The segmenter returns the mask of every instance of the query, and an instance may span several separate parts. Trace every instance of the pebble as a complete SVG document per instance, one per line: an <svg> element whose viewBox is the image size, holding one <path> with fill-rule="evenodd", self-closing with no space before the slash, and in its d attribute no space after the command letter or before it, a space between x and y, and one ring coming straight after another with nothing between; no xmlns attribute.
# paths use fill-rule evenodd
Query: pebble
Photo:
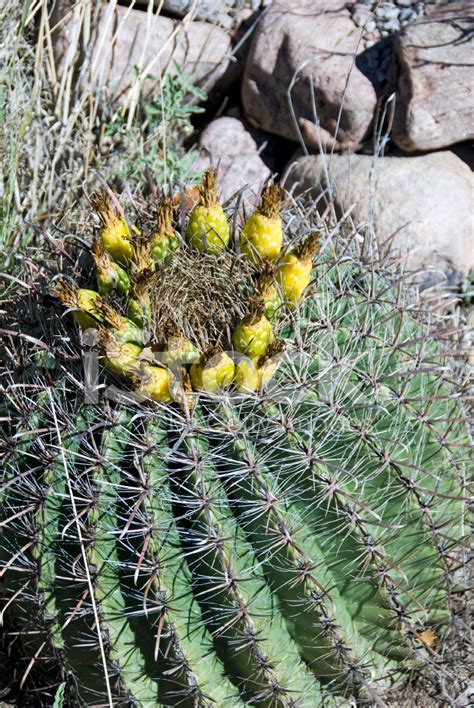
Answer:
<svg viewBox="0 0 474 708"><path fill-rule="evenodd" d="M400 12L399 8L395 6L387 4L383 4L378 7L375 11L375 16L379 18L390 20L391 19L397 18Z"/></svg>
<svg viewBox="0 0 474 708"><path fill-rule="evenodd" d="M417 17L417 13L411 8L406 8L401 11L401 12L399 16L399 19L402 24L406 24Z"/></svg>
<svg viewBox="0 0 474 708"><path fill-rule="evenodd" d="M401 26L400 22L397 18L393 18L384 24L384 29L389 32L393 33L397 32L401 30Z"/></svg>
<svg viewBox="0 0 474 708"><path fill-rule="evenodd" d="M406 25L420 17L424 14L426 6L435 4L435 0L386 0L381 3L377 0L357 0L354 6L353 19L359 27L364 27L366 36L378 29L381 34L384 38L401 31ZM373 19L368 20L365 11L360 12L360 6L366 6L372 13Z"/></svg>

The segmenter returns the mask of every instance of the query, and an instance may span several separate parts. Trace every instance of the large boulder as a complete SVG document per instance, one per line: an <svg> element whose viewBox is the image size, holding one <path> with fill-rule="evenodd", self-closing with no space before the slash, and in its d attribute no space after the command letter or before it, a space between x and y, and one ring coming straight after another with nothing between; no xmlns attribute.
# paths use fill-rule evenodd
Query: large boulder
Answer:
<svg viewBox="0 0 474 708"><path fill-rule="evenodd" d="M351 15L349 4L340 0L274 0L258 25L250 48L242 85L242 97L246 115L253 124L269 132L294 140L300 140L300 135L309 147L331 149L334 145L337 150L357 147L366 135L372 122L377 100L376 92L372 82L358 67L357 55L363 52L364 46L360 41L360 30Z"/></svg>
<svg viewBox="0 0 474 708"><path fill-rule="evenodd" d="M472 0L464 0L445 5L407 27L397 43L397 53L400 70L398 85L397 107L393 133L393 139L398 146L407 151L422 151L436 149L462 141L474 138L474 36L472 29L474 18L474 5Z"/></svg>
<svg viewBox="0 0 474 708"><path fill-rule="evenodd" d="M222 28L200 21L183 23L169 18L125 6L103 5L98 12L97 20L90 29L85 19L83 6L70 0L59 0L54 7L50 25L55 28L53 35L55 57L59 78L78 74L84 82L98 88L106 87L109 95L125 105L136 99L139 89L146 96L158 91L160 77L167 71L175 72L175 64L198 85L209 91L223 76L229 67L230 35ZM83 53L85 43L89 52Z"/></svg>
<svg viewBox="0 0 474 708"><path fill-rule="evenodd" d="M414 271L423 270L420 279L431 281L443 276L467 273L474 265L474 238L472 204L473 175L468 166L452 152L440 152L416 157L387 157L375 160L372 156L358 155L333 155L330 159L319 156L308 156L297 158L290 168L285 186L299 192L307 191L317 199L328 186L336 198L336 208L342 212L353 205L352 217L357 225L368 224L372 229L381 250L406 258L407 268ZM325 208L326 203L323 196L320 207Z"/></svg>
<svg viewBox="0 0 474 708"><path fill-rule="evenodd" d="M244 189L244 196L251 199L251 195L259 190L270 175L270 171L261 158L257 141L252 133L242 121L234 117L224 116L213 121L204 129L199 138L200 157L194 167L200 171L212 165L218 168L219 184L223 201L227 200L239 190Z"/></svg>

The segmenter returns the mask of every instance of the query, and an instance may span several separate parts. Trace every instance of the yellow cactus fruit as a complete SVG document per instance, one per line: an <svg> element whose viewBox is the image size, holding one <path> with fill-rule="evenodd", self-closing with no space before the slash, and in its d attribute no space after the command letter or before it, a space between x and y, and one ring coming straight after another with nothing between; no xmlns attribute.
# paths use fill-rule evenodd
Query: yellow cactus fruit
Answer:
<svg viewBox="0 0 474 708"><path fill-rule="evenodd" d="M258 298L264 303L264 313L268 320L272 322L278 319L278 315L281 308L282 302L278 287L275 282L275 278L276 268L274 263L266 258L257 279L256 288Z"/></svg>
<svg viewBox="0 0 474 708"><path fill-rule="evenodd" d="M76 288L69 283L63 280L57 280L52 288L52 294L60 300L63 305L74 310L72 314L74 319L82 329L97 328L104 319L99 310L102 301L98 293L92 290Z"/></svg>
<svg viewBox="0 0 474 708"><path fill-rule="evenodd" d="M274 336L272 326L264 314L264 306L262 302L254 301L250 305L250 309L249 313L235 328L232 337L233 346L235 350L244 354L251 359L257 359L265 354L269 345L272 341Z"/></svg>
<svg viewBox="0 0 474 708"><path fill-rule="evenodd" d="M116 262L126 267L132 259L133 253L131 242L132 237L128 226L124 218L119 216L108 195L103 191L92 196L92 204L99 217L101 224L100 239L104 248L112 257Z"/></svg>
<svg viewBox="0 0 474 708"><path fill-rule="evenodd" d="M263 388L268 383L275 373L281 361L282 355L284 348L284 343L280 340L276 340L268 347L267 354L256 361L245 357L236 364L235 381L236 388L242 393L251 393Z"/></svg>
<svg viewBox="0 0 474 708"><path fill-rule="evenodd" d="M256 363L247 357L246 357L237 362L235 369L235 385L238 391L242 393L251 393L257 390L260 385L260 374L258 369Z"/></svg>
<svg viewBox="0 0 474 708"><path fill-rule="evenodd" d="M283 235L282 222L280 214L281 208L281 190L278 184L270 184L263 191L260 205L245 223L240 239L241 251L251 262L258 264L265 258L275 262L278 258L282 249Z"/></svg>
<svg viewBox="0 0 474 708"><path fill-rule="evenodd" d="M156 229L152 235L152 245L153 255L155 262L160 263L164 261L171 254L179 249L179 240L174 231L172 223L173 208L173 204L171 200L165 197L161 197L158 204L157 217L157 224Z"/></svg>
<svg viewBox="0 0 474 708"><path fill-rule="evenodd" d="M230 385L233 381L235 369L234 363L230 357L224 352L218 350L214 350L209 353L202 363L196 363L191 366L190 375L192 385L195 390L204 391L210 393L214 393Z"/></svg>
<svg viewBox="0 0 474 708"><path fill-rule="evenodd" d="M130 342L119 342L111 338L108 333L102 332L102 345L105 351L104 363L107 370L116 375L121 376L130 376L137 373L140 369L141 364L139 358L142 351L142 347Z"/></svg>
<svg viewBox="0 0 474 708"><path fill-rule="evenodd" d="M201 357L201 353L197 347L187 338L181 335L174 335L167 338L166 346L162 353L161 358L164 364L171 368L179 367L200 362Z"/></svg>
<svg viewBox="0 0 474 708"><path fill-rule="evenodd" d="M199 202L193 210L188 223L186 234L189 245L198 250L216 254L224 251L230 240L230 227L222 207L219 202L217 184L217 169L208 169L203 176Z"/></svg>
<svg viewBox="0 0 474 708"><path fill-rule="evenodd" d="M130 288L130 278L128 274L119 264L114 261L110 255L105 249L102 243L98 238L93 240L90 251L95 264L98 290L100 295L106 295L114 291L114 290L121 295L126 295Z"/></svg>
<svg viewBox="0 0 474 708"><path fill-rule="evenodd" d="M301 300L302 295L310 282L313 264L313 258L319 250L320 246L320 236L317 232L313 233L299 246L295 250L285 254L278 266L276 277L277 283L279 284L285 302L294 305Z"/></svg>
<svg viewBox="0 0 474 708"><path fill-rule="evenodd" d="M115 341L123 343L131 342L137 344L144 344L144 331L132 321L126 318L121 315L109 305L102 300L96 307L103 321L111 328L109 331L111 336Z"/></svg>
<svg viewBox="0 0 474 708"><path fill-rule="evenodd" d="M168 403L173 401L171 389L173 379L172 375L167 369L160 367L146 364L141 367L139 374L132 377L133 384L136 392L145 397L161 403Z"/></svg>

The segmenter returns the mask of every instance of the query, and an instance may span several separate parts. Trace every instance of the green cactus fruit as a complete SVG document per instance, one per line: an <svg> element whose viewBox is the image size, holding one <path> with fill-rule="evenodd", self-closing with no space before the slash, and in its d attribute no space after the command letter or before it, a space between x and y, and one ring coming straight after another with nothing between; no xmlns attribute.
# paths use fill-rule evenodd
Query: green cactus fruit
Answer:
<svg viewBox="0 0 474 708"><path fill-rule="evenodd" d="M138 374L140 367L140 363L139 358L142 352L142 347L130 342L120 342L112 338L108 338L104 345L105 353L104 362L108 371L119 376L126 376Z"/></svg>
<svg viewBox="0 0 474 708"><path fill-rule="evenodd" d="M150 327L152 323L152 310L150 294L151 280L150 273L146 272L135 278L134 279L131 287L130 298L127 307L127 315L128 319L141 329Z"/></svg>
<svg viewBox="0 0 474 708"><path fill-rule="evenodd" d="M109 331L115 341L122 343L127 343L129 342L143 345L145 342L145 334L142 328L132 320L124 317L118 313L115 309L102 300L97 306L97 310L102 318L102 321L108 325Z"/></svg>
<svg viewBox="0 0 474 708"><path fill-rule="evenodd" d="M185 246L148 276L147 331L125 318L130 294L113 287L102 297L90 289L71 288L67 280L55 280L58 299L97 329L89 340L44 297L50 268L25 291L9 289L1 298L6 346L0 350L0 380L6 395L0 398L0 615L7 654L15 657L9 681L17 705L52 705L60 694L64 705L86 706L312 708L354 705L394 705L387 692L407 676L424 670L448 692L449 672L435 658L443 655L446 637L463 631L454 614L462 596L467 533L468 442L464 395L439 334L444 319L424 313L401 275L379 260L372 262L349 224L322 223L301 204L289 216L299 243L314 243L306 234L316 228L326 243L317 260L301 258L313 285L289 289L273 323L266 318L262 268L232 252L206 253ZM127 272L135 286L138 262L128 261ZM284 252L302 258L298 245L287 243ZM151 206L138 216L146 234ZM81 284L88 286L92 274L84 272ZM295 265L284 256L276 267Z"/></svg>
<svg viewBox="0 0 474 708"><path fill-rule="evenodd" d="M273 262L267 259L264 263L258 274L256 286L258 297L264 304L264 313L266 318L271 322L277 321L282 311L282 299L278 288L275 281L276 268Z"/></svg>
<svg viewBox="0 0 474 708"><path fill-rule="evenodd" d="M101 296L105 296L111 294L115 289L119 295L127 295L130 288L130 278L126 270L113 260L109 253L105 249L99 239L94 239L91 246L91 254L93 258L96 270L98 291Z"/></svg>
<svg viewBox="0 0 474 708"><path fill-rule="evenodd" d="M140 371L132 380L134 384L134 388L137 393L156 402L169 403L173 401L171 389L172 385L172 376L166 368L146 364L141 367Z"/></svg>
<svg viewBox="0 0 474 708"><path fill-rule="evenodd" d="M211 168L203 176L199 202L193 210L188 223L186 234L189 245L198 250L216 254L224 250L228 245L230 237L230 231L229 224L222 207L219 202L217 186L217 171Z"/></svg>
<svg viewBox="0 0 474 708"><path fill-rule="evenodd" d="M196 364L200 362L202 355L198 348L188 339L181 335L167 336L166 345L160 356L162 363L166 366L171 368L180 367L184 365Z"/></svg>
<svg viewBox="0 0 474 708"><path fill-rule="evenodd" d="M152 235L152 245L154 258L157 263L161 263L171 254L179 250L179 240L174 231L172 223L173 205L171 200L163 196L159 200L157 212L157 221L156 228Z"/></svg>

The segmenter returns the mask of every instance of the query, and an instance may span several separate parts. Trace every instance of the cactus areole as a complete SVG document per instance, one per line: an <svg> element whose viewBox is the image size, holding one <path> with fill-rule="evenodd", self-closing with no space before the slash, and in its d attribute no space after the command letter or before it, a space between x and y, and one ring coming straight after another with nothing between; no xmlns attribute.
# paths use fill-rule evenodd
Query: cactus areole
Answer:
<svg viewBox="0 0 474 708"><path fill-rule="evenodd" d="M0 607L9 652L16 656L12 680L27 705L53 705L60 689L64 706L212 706L305 707L384 704L384 692L405 673L431 661L451 622L456 567L465 531L464 477L466 440L461 394L446 372L442 349L426 319L410 312L408 291L386 265L368 263L343 224L331 235L328 224L300 222L281 210L280 190L271 185L247 220L220 205L215 172L208 172L192 213L169 199L134 208L132 219L103 193L92 200L99 218L91 229L90 248L82 246L70 270L48 274L48 297L40 281L23 294L9 290L3 304L10 338L2 356L2 383L9 391L0 404L2 467L0 482Z"/></svg>

